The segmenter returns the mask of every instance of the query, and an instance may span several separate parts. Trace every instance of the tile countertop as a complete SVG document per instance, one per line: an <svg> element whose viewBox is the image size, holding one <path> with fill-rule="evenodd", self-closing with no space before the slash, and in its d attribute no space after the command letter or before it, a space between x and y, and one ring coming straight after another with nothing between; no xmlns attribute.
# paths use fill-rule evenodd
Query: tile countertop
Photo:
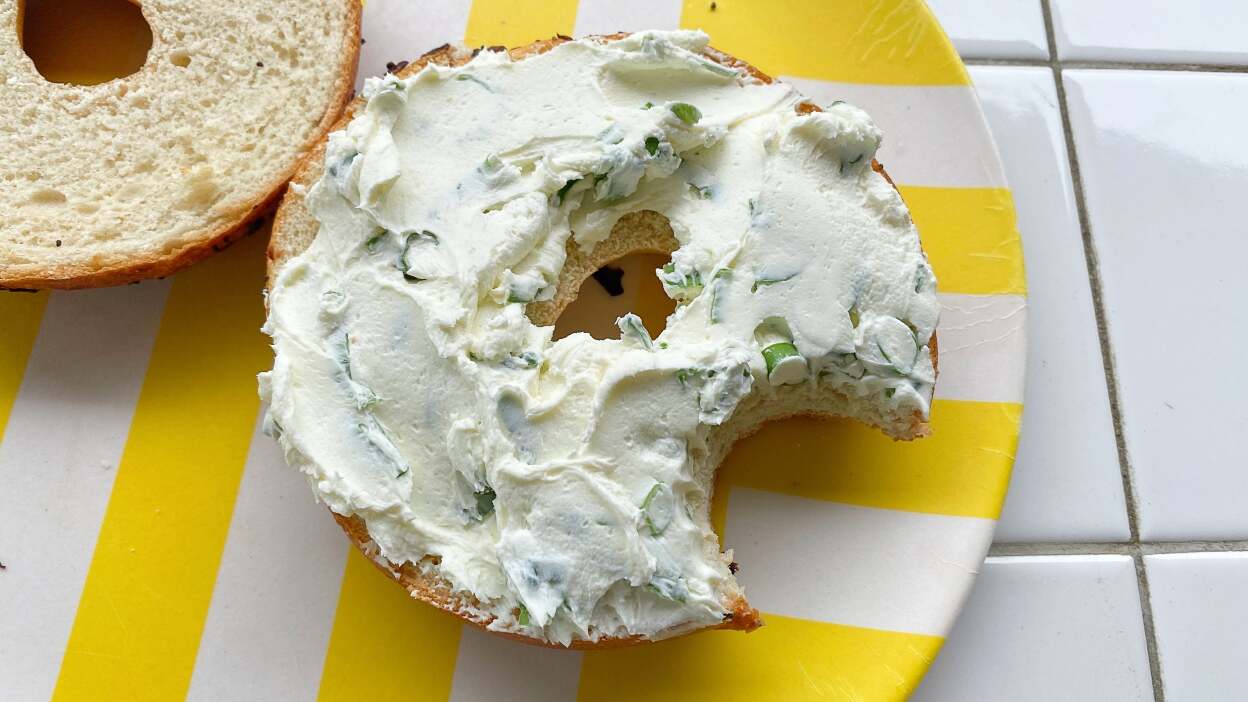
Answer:
<svg viewBox="0 0 1248 702"><path fill-rule="evenodd" d="M1238 0L1004 0L987 13L977 0L928 0L967 62L1002 157L1016 203L1026 256L1030 307L1026 410L1014 477L994 546L962 618L914 699L930 702L977 700L1219 701L1248 699L1248 678L1239 670L1248 658L1248 601L1241 596L1248 582L1248 447L1237 434L1248 422L1241 396L1248 388L1243 373L1227 378L1213 358L1236 355L1246 341L1247 312L1233 302L1248 300L1248 228L1240 211L1248 185L1248 140L1242 127L1248 104L1248 3Z"/></svg>

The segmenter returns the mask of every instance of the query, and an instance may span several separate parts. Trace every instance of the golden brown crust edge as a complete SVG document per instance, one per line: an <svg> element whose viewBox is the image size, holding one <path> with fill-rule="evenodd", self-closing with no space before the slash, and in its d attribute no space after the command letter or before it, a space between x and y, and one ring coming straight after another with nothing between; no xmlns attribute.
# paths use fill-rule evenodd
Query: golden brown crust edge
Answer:
<svg viewBox="0 0 1248 702"><path fill-rule="evenodd" d="M383 573L406 589L413 598L434 606L484 630L488 627L491 619L473 615L475 597L455 594L445 579L423 575L417 566L409 562L399 565L393 564L379 555L368 534L366 524L357 516L348 517L330 512L355 546ZM495 631L491 633L525 643L550 648L580 650L593 650L625 647L651 641L641 636L604 638L594 642L576 639L569 647L511 632ZM763 624L760 613L748 605L744 598L738 597L728 604L730 612L721 624L687 632L694 633L709 629L736 629L749 632Z"/></svg>
<svg viewBox="0 0 1248 702"><path fill-rule="evenodd" d="M287 184L312 155L322 150L322 144L351 98L360 48L360 35L362 3L357 0L343 0L348 12L348 32L344 39L344 55L347 59L335 80L333 94L321 118L302 147L302 153L287 168L273 176L260 196L239 206L234 213L223 219L227 222L199 234L196 241L169 253L102 267L83 265L50 266L34 274L25 272L12 275L0 272L0 290L59 289L77 289L113 286L171 275L225 248L260 228L258 217L268 210L284 196Z"/></svg>
<svg viewBox="0 0 1248 702"><path fill-rule="evenodd" d="M379 555L363 521L357 516L344 516L330 511L350 540L381 572L404 587L412 597L450 613L484 630L491 621L476 614L475 597L454 592L448 582L441 578L427 576L413 563L394 564ZM281 265L307 248L316 234L316 226L303 204L301 196L283 198L275 216L267 256L267 287L271 286ZM738 596L726 604L727 615L722 623L688 632L693 633L713 629L754 630L763 624L761 614L742 597ZM399 78L414 75L430 63L451 66L466 64L473 55L446 44L426 53L396 73ZM573 297L581 284L595 269L586 265L573 279L561 279L558 298L534 316L548 317L550 323ZM322 173L327 139L323 139L300 165L291 181L294 186L309 187ZM625 647L651 641L642 636L602 638L595 642L576 640L569 648L576 650L593 650ZM571 39L562 35L507 50L513 60L543 53ZM746 62L708 47L706 55L719 63L742 69L761 81L770 83L773 79ZM358 96L349 104L329 131L336 131L345 127L366 101ZM539 639L509 632L490 632L528 644L561 649L565 647ZM917 438L931 433L926 423L916 412L910 438ZM609 251L609 239L596 247L594 258L605 255L607 261L618 257L618 252ZM625 38L627 33L592 37L607 42ZM936 337L934 333L930 345L933 364L937 361ZM881 164L873 161L872 167L892 183ZM582 258L574 247L569 246L569 261ZM803 112L819 110L813 103L798 107Z"/></svg>

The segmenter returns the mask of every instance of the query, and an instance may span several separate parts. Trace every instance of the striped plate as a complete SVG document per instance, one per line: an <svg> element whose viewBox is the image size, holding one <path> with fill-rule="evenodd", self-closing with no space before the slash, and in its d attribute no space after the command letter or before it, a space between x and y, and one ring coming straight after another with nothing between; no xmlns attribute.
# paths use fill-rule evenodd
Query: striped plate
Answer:
<svg viewBox="0 0 1248 702"><path fill-rule="evenodd" d="M913 212L939 279L942 301L940 378L933 410L934 437L911 444L894 443L852 422L799 420L773 425L741 444L722 468L714 515L726 545L735 548L751 601L766 613L767 626L756 633L714 632L630 650L582 654L536 649L488 636L407 597L355 553L259 428L255 375L271 362L261 333L262 235L168 280L87 293L0 294L0 562L0 698L8 700L195 699L212 700L615 700L902 699L913 689L942 644L988 547L1009 478L1022 410L1025 284L1011 198L966 71L929 10L918 0L458 0L434 3L369 0L365 10L362 76L449 40L512 46L550 35L677 27L703 27L717 46L793 83L818 103L842 98L868 109L887 134L881 156Z"/></svg>

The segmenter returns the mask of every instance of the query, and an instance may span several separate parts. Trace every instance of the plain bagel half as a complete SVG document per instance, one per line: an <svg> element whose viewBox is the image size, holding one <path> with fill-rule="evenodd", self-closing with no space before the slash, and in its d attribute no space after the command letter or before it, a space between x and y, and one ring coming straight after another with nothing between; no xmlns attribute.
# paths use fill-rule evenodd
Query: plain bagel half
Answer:
<svg viewBox="0 0 1248 702"><path fill-rule="evenodd" d="M602 265L631 253L646 252L672 253L678 245L665 218L657 213L642 210L623 217L607 238L587 253L569 239L566 261L560 273L554 300L530 304L525 312L536 325L552 325L566 306L574 299L581 284ZM424 601L485 629L491 622L491 617L483 615L471 593L454 591L448 582L417 563L393 563L384 558L369 536L366 524L357 516L348 517L332 514L352 541L376 566L406 589L416 599ZM304 205L303 192L323 176L325 145L323 141L294 176L292 187L278 209L268 250L268 274L270 287L284 264L307 249L317 235L319 225ZM737 415L720 429L710 450L712 466L718 464L736 440L756 431L764 420L776 418L771 408L744 402ZM763 624L759 612L750 606L739 590L723 600L724 621L710 627L750 631ZM414 75L430 63L457 67L470 61L475 53L445 45L422 56L397 73L400 78ZM593 642L574 639L571 649L593 649L625 646L649 640L641 637L605 637ZM743 70L764 83L773 80L745 62L709 48L704 55L717 63ZM513 61L540 54L571 39L557 37L508 50ZM925 418L916 413L899 436L912 439L929 433ZM366 103L361 97L351 103L333 130L343 129ZM507 632L495 632L508 637L539 645L556 646L540 639ZM817 408L795 408L781 415L820 414ZM618 34L594 38L604 43L619 40L628 34ZM797 110L803 113L820 109L811 103L802 103ZM936 341L933 335L930 344L932 363L936 363ZM881 166L873 162L872 167L886 177Z"/></svg>
<svg viewBox="0 0 1248 702"><path fill-rule="evenodd" d="M361 3L355 0L297 3L142 0L140 5L153 37L145 64L133 75L90 86L55 83L44 79L20 45L21 0L0 0L0 75L3 79L0 101L9 117L0 128L0 146L8 156L0 167L0 288L78 288L108 286L168 275L220 249L246 233L248 221L282 195L286 183L305 156L322 139L350 98L359 48Z"/></svg>

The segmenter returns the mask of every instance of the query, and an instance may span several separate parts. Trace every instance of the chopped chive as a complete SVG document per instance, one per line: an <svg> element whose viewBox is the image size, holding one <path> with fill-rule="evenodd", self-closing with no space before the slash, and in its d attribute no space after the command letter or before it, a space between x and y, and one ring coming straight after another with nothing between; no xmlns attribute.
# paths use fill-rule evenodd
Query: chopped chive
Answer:
<svg viewBox="0 0 1248 702"><path fill-rule="evenodd" d="M721 294L724 282L732 278L732 268L721 268L713 276L709 309L709 322L712 324L718 323L721 319Z"/></svg>
<svg viewBox="0 0 1248 702"><path fill-rule="evenodd" d="M674 575L660 575L656 574L646 586L652 592L664 599L680 603L687 602L688 590L681 577Z"/></svg>
<svg viewBox="0 0 1248 702"><path fill-rule="evenodd" d="M353 379L350 356L351 356L350 347L350 338L344 329L342 347L339 362L341 363L347 378Z"/></svg>
<svg viewBox="0 0 1248 702"><path fill-rule="evenodd" d="M396 478L400 478L407 474L409 471L409 469L405 467L397 473Z"/></svg>
<svg viewBox="0 0 1248 702"><path fill-rule="evenodd" d="M493 92L492 88L485 82L475 76L466 73L462 73L456 76L456 81L470 81L479 85L489 92Z"/></svg>
<svg viewBox="0 0 1248 702"><path fill-rule="evenodd" d="M699 289L703 287L703 283L701 275L697 269L693 269L688 275L683 275L677 272L673 263L669 262L662 267L663 274L660 278L661 282L666 286L681 289Z"/></svg>
<svg viewBox="0 0 1248 702"><path fill-rule="evenodd" d="M901 320L891 317L883 317L875 327L874 343L884 361L900 374L909 376L919 355L920 345L914 332Z"/></svg>
<svg viewBox="0 0 1248 702"><path fill-rule="evenodd" d="M756 293L760 287L773 285L777 283L788 281L795 277L798 274L795 272L786 276L773 278L767 277L757 277L751 287L751 293Z"/></svg>
<svg viewBox="0 0 1248 702"><path fill-rule="evenodd" d="M653 103L649 101L648 101L643 104L641 109L645 110L649 110L653 107Z"/></svg>
<svg viewBox="0 0 1248 702"><path fill-rule="evenodd" d="M411 232L407 234L402 251L400 254L396 267L402 272L404 278L411 282L420 282L425 279L412 275L408 272L410 268L409 254L413 244L419 241L430 241L437 246L440 242L436 235L426 230L417 232Z"/></svg>
<svg viewBox="0 0 1248 702"><path fill-rule="evenodd" d="M644 521L651 535L658 538L672 522L672 504L664 502L665 498L670 497L670 490L665 491L667 486L662 483L655 483L643 500L641 507Z"/></svg>
<svg viewBox="0 0 1248 702"><path fill-rule="evenodd" d="M890 388L892 387L886 389L884 393L886 398L892 398L896 392L896 388Z"/></svg>
<svg viewBox="0 0 1248 702"><path fill-rule="evenodd" d="M882 357L892 366L900 372L908 373L908 369L904 369L888 352L884 345L877 339L875 344Z"/></svg>
<svg viewBox="0 0 1248 702"><path fill-rule="evenodd" d="M617 319L616 323L621 333L622 338L627 337L636 339L646 350L653 350L653 343L649 333L642 323L641 319L636 314L628 313Z"/></svg>
<svg viewBox="0 0 1248 702"><path fill-rule="evenodd" d="M330 176L336 179L340 177L344 170L349 170L355 157L359 155L358 152L354 152L329 165L328 170Z"/></svg>
<svg viewBox="0 0 1248 702"><path fill-rule="evenodd" d="M536 368L540 363L540 355L532 351L526 351L519 354L514 354L503 360L502 363L505 367L516 370Z"/></svg>
<svg viewBox="0 0 1248 702"><path fill-rule="evenodd" d="M376 252L379 245L389 232L383 229L365 241L365 248L367 252L371 254Z"/></svg>
<svg viewBox="0 0 1248 702"><path fill-rule="evenodd" d="M645 147L648 154L653 157L657 154L659 145L659 138L652 136L650 136L645 139Z"/></svg>
<svg viewBox="0 0 1248 702"><path fill-rule="evenodd" d="M530 616L528 611L524 604L519 604L518 621L521 626L529 626L530 622Z"/></svg>
<svg viewBox="0 0 1248 702"><path fill-rule="evenodd" d="M702 114L696 107L687 103L675 103L670 106L672 113L684 123L691 126L700 121Z"/></svg>
<svg viewBox="0 0 1248 702"><path fill-rule="evenodd" d="M369 388L361 386L361 390L356 393L356 399L357 409L364 411L370 410L380 402L380 398Z"/></svg>
<svg viewBox="0 0 1248 702"><path fill-rule="evenodd" d="M555 206L560 206L562 205L567 194L574 185L582 179L569 179L556 193L555 198Z"/></svg>
<svg viewBox="0 0 1248 702"><path fill-rule="evenodd" d="M865 154L860 154L855 158L847 162L843 160L842 161L839 168L839 174L845 174L847 165L850 166L855 165L863 159Z"/></svg>
<svg viewBox="0 0 1248 702"><path fill-rule="evenodd" d="M848 314L853 328L857 328L859 326L860 318L860 314L858 309L855 304L849 309Z"/></svg>
<svg viewBox="0 0 1248 702"><path fill-rule="evenodd" d="M762 354L764 358L767 370L769 375L773 372L777 365L785 359L796 356L800 356L794 344L787 342L780 342L769 346L763 349Z"/></svg>
<svg viewBox="0 0 1248 702"><path fill-rule="evenodd" d="M916 274L915 292L920 293L930 288L933 282L933 275L930 269L927 265L925 261L918 263Z"/></svg>
<svg viewBox="0 0 1248 702"><path fill-rule="evenodd" d="M680 603L684 603L687 598L682 596L678 596L670 591L665 591L652 583L647 583L646 587L652 592L665 599Z"/></svg>
<svg viewBox="0 0 1248 702"><path fill-rule="evenodd" d="M496 493L491 487L487 486L482 489L474 492L475 502L479 518L483 520L494 511L494 504L496 497Z"/></svg>
<svg viewBox="0 0 1248 702"><path fill-rule="evenodd" d="M689 186L692 190L701 199L711 199L712 195L712 189L708 186L700 186L689 182Z"/></svg>
<svg viewBox="0 0 1248 702"><path fill-rule="evenodd" d="M741 74L736 69L722 65L713 61L704 59L701 65L705 69L714 74L724 77L737 77ZM711 9L715 10L715 3L711 3Z"/></svg>

